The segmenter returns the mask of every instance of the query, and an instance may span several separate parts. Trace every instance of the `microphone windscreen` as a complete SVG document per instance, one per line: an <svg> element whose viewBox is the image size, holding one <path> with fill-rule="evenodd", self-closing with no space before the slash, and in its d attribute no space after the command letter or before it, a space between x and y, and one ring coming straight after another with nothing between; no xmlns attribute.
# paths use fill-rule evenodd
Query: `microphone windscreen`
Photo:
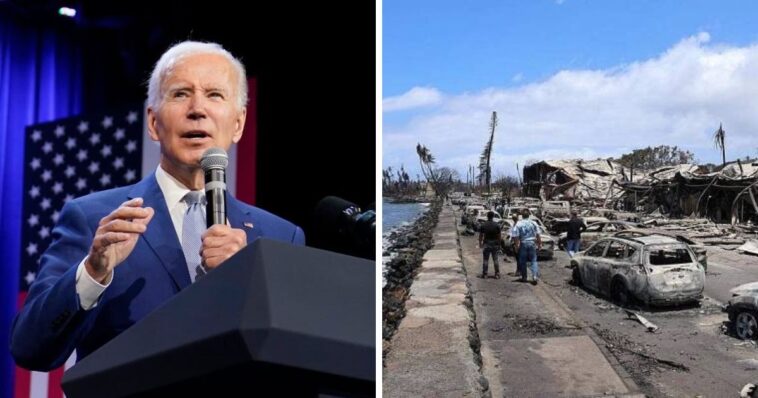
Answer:
<svg viewBox="0 0 758 398"><path fill-rule="evenodd" d="M228 164L228 156L225 150L221 148L216 147L214 148L210 148L204 152L201 158L201 168L205 171L212 169L225 169Z"/></svg>
<svg viewBox="0 0 758 398"><path fill-rule="evenodd" d="M337 226L338 228L344 221L345 217L344 210L351 208L358 209L357 205L335 196L327 196L320 201L317 205L314 213L317 222L320 226L328 228Z"/></svg>

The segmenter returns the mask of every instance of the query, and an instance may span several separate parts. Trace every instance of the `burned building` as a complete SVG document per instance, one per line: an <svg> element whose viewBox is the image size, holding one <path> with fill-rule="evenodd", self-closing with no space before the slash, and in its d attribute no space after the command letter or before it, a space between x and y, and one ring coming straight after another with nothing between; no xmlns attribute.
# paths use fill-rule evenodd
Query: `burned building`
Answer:
<svg viewBox="0 0 758 398"><path fill-rule="evenodd" d="M639 171L633 177L619 163L612 160L559 160L538 162L524 168L524 191L527 196L538 197L544 200L562 199L594 207L612 208L644 213L658 212L669 217L703 217L717 222L742 223L747 222L758 223L758 161L739 161L728 164L720 170L705 174L700 167L690 164L663 167L650 171Z"/></svg>
<svg viewBox="0 0 758 398"><path fill-rule="evenodd" d="M626 179L623 168L619 163L609 159L588 161L579 159L572 160L557 160L543 161L526 166L523 171L524 191L527 196L536 197L546 200L554 200L558 199L583 202L589 204L602 205L608 195L618 194L622 189L613 181L622 181Z"/></svg>

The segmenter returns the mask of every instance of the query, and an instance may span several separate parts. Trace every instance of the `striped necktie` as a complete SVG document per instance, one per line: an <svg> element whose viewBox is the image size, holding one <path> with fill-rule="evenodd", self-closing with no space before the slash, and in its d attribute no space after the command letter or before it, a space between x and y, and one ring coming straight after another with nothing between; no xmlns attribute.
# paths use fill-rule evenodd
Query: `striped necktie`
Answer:
<svg viewBox="0 0 758 398"><path fill-rule="evenodd" d="M205 269L201 266L201 259L200 252L202 245L201 236L206 229L205 214L205 199L204 192L200 191L190 191L183 197L183 201L188 205L187 211L184 216L182 230L182 247L188 268L189 274L192 282L206 273Z"/></svg>

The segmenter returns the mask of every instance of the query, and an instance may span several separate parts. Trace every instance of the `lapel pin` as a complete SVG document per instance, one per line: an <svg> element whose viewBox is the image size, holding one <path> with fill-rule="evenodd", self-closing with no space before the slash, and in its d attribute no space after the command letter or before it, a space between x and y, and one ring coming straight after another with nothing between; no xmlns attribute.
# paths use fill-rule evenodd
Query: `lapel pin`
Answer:
<svg viewBox="0 0 758 398"><path fill-rule="evenodd" d="M253 224L250 222L245 222L243 223L244 227L252 229L253 228Z"/></svg>

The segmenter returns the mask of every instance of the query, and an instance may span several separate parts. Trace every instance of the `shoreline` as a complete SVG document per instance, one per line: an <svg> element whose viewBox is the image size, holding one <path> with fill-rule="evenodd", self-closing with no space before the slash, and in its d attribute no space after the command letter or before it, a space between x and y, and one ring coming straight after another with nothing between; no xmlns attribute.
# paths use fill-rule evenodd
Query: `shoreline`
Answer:
<svg viewBox="0 0 758 398"><path fill-rule="evenodd" d="M387 251L394 246L398 237L404 234L409 230L413 228L415 223L422 217L429 212L433 205L434 201L427 200L425 201L395 202L387 201L392 204L419 204L426 208L420 212L412 222L405 222L394 226L388 230L384 230L385 227L383 225L382 238L382 250L383 256L386 256ZM386 248L384 246L385 240L388 244Z"/></svg>
<svg viewBox="0 0 758 398"><path fill-rule="evenodd" d="M431 198L415 196L383 196L383 199L386 199L390 203L398 204L409 203L431 203L436 201L436 198Z"/></svg>
<svg viewBox="0 0 758 398"><path fill-rule="evenodd" d="M411 284L418 271L424 255L433 245L432 230L437 224L443 201L437 200L431 202L428 210L416 219L413 224L396 228L389 232L386 238L389 243L388 247L383 249L383 259L386 255L391 257L387 263L386 282L382 290L383 320L382 318L383 358L389 349L389 341L395 333L400 322L405 315L405 302L409 295Z"/></svg>

